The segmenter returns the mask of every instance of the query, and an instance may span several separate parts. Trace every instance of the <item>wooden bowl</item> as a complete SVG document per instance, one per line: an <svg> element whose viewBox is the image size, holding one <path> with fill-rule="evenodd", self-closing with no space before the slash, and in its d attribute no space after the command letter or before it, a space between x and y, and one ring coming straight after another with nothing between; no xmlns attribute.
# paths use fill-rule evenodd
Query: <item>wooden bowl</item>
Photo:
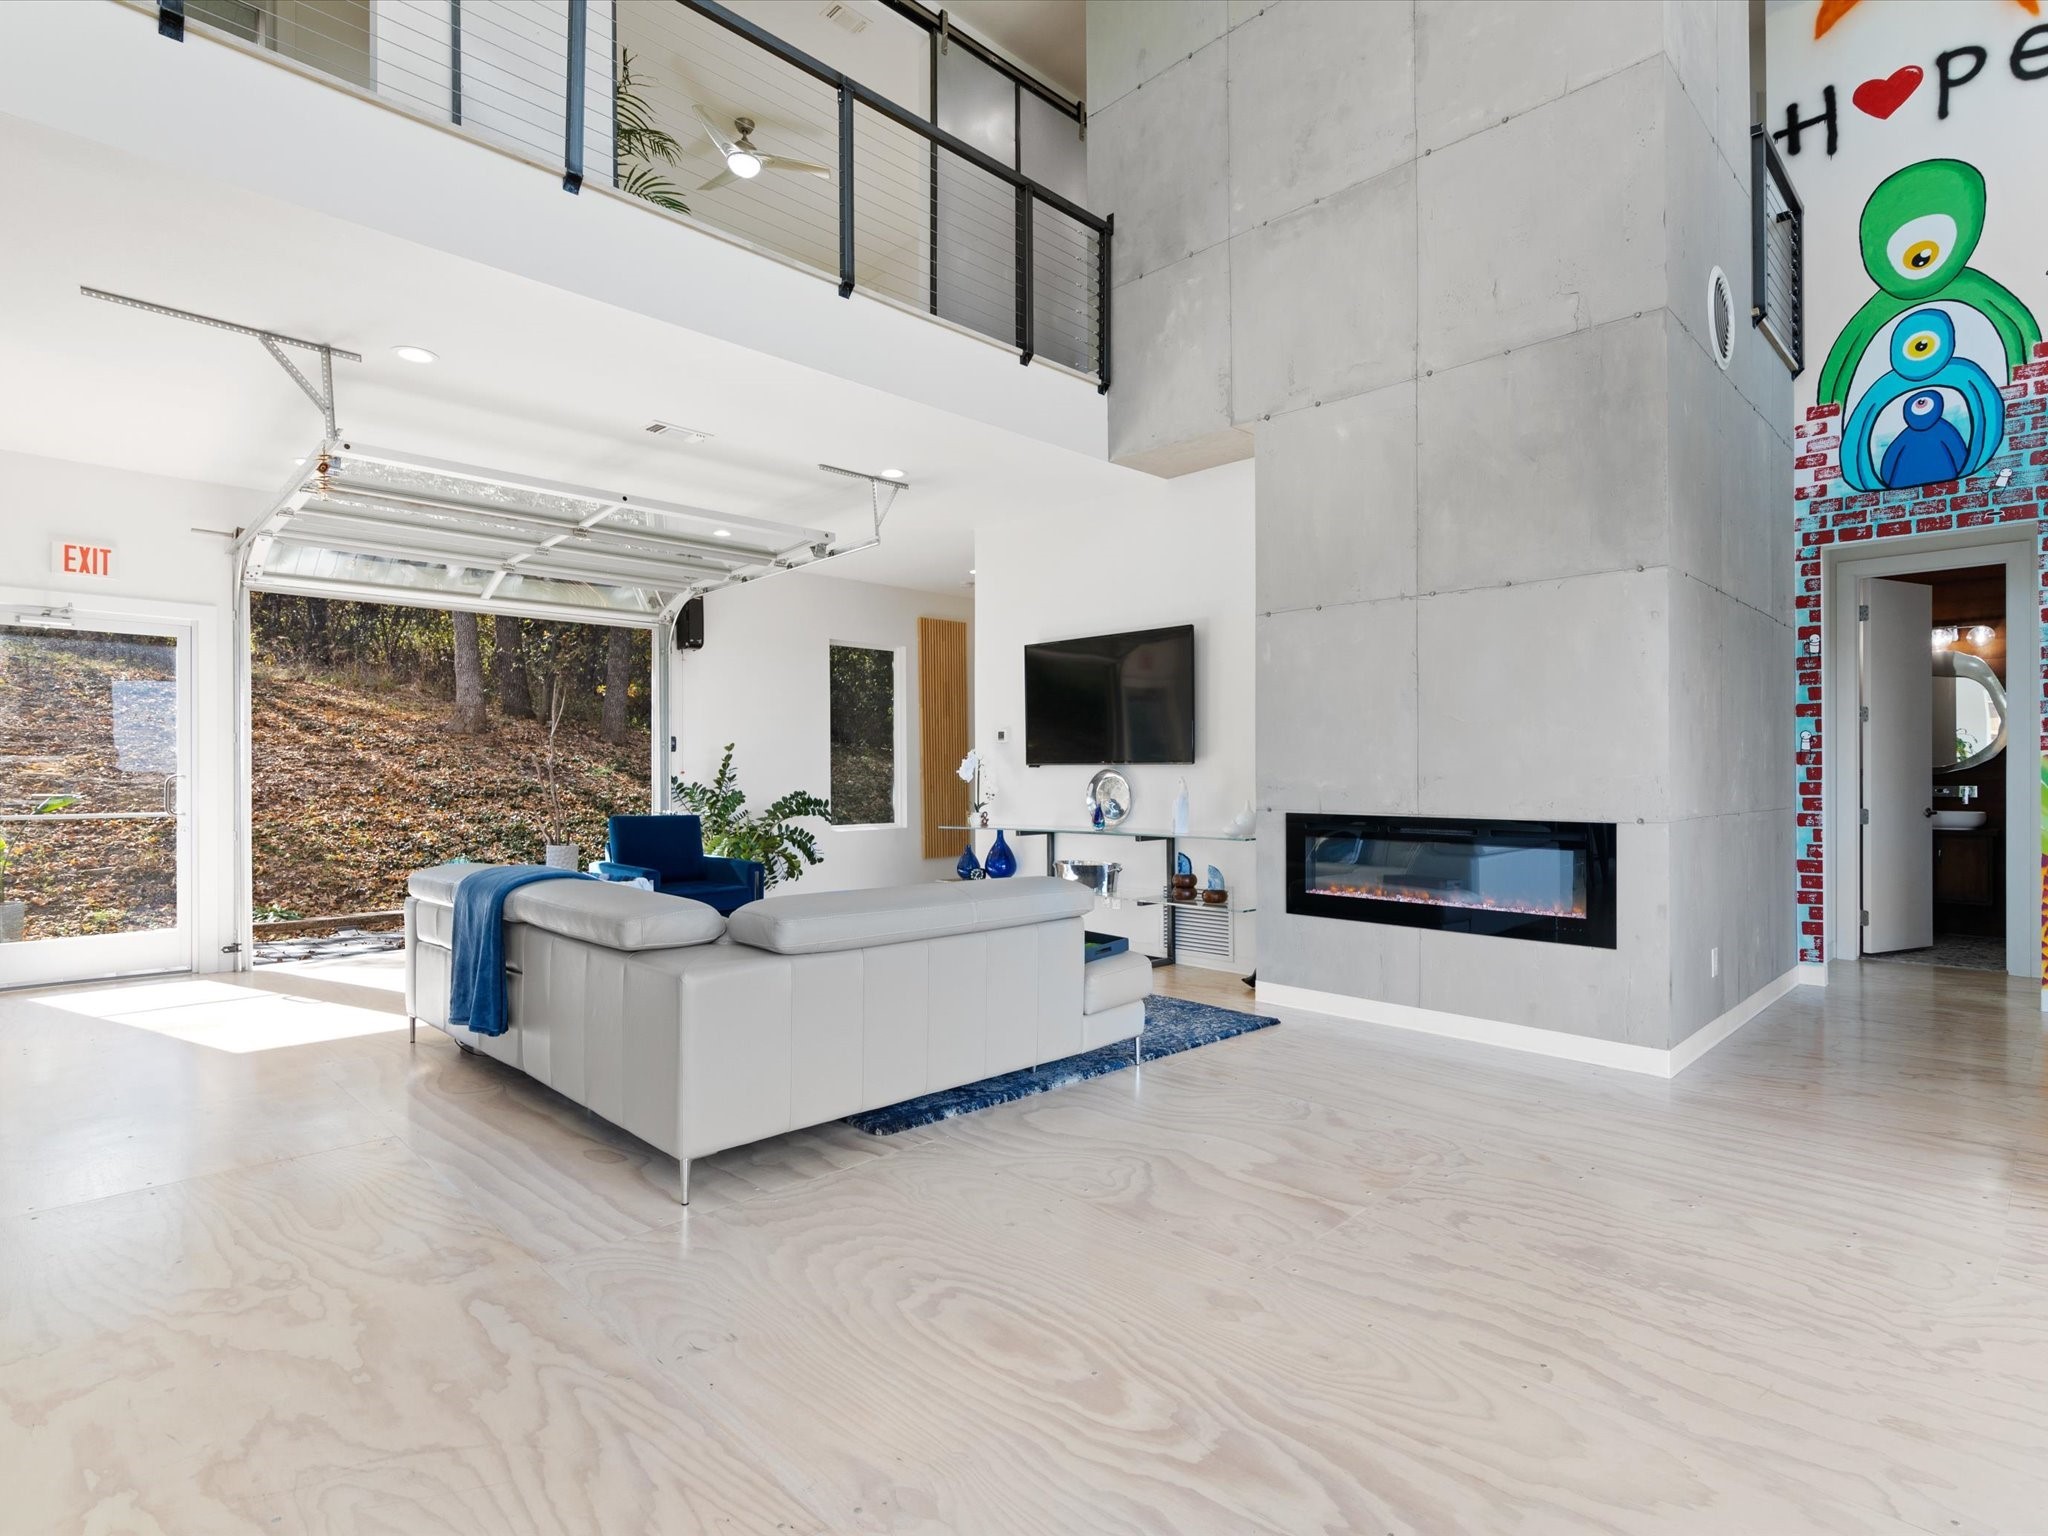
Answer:
<svg viewBox="0 0 2048 1536"><path fill-rule="evenodd" d="M1201 891L1201 900L1205 903L1211 905L1221 905L1228 901L1228 890L1206 888Z"/></svg>

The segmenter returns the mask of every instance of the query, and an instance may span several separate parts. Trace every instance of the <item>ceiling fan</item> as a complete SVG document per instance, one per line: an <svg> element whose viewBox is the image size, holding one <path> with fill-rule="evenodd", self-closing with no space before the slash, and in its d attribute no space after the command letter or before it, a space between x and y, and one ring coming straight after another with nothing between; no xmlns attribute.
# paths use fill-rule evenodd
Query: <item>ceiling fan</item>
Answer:
<svg viewBox="0 0 2048 1536"><path fill-rule="evenodd" d="M731 120L738 137L728 137L718 130L704 107L693 104L693 111L708 137L725 162L722 170L697 190L713 190L740 180L751 180L765 169L830 178L831 170L829 166L764 152L753 144L750 137L756 126L752 118L740 115Z"/></svg>

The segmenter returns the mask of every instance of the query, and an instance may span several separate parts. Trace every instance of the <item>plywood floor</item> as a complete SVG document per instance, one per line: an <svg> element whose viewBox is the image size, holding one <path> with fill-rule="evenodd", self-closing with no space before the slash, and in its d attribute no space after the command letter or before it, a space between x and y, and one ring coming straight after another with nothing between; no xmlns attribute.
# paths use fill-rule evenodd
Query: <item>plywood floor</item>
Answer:
<svg viewBox="0 0 2048 1536"><path fill-rule="evenodd" d="M410 1049L372 984L316 1001L199 980L0 1004L0 1533L285 1533L846 1532L1003 1533L2016 1533L2048 1530L2048 1085L2035 990L1995 975L1874 966L1791 996L1672 1084L1294 1015L1281 1027L895 1139L828 1128L701 1163L687 1215L671 1202L674 1165L520 1078L432 1036ZM1245 996L1230 978L1182 973L1167 982L1220 1002Z"/></svg>

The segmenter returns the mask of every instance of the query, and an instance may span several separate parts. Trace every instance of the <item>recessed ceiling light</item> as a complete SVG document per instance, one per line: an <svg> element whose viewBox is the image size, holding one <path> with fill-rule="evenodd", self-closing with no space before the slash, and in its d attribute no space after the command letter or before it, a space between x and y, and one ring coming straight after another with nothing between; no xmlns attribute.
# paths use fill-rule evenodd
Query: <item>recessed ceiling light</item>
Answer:
<svg viewBox="0 0 2048 1536"><path fill-rule="evenodd" d="M899 468L886 468L880 472L883 478L894 480L904 479L906 472Z"/></svg>
<svg viewBox="0 0 2048 1536"><path fill-rule="evenodd" d="M976 574L976 569L971 567L968 573L971 577Z"/></svg>
<svg viewBox="0 0 2048 1536"><path fill-rule="evenodd" d="M409 362L420 364L429 364L437 361L437 354L425 348L412 345L398 345L391 349L398 357Z"/></svg>
<svg viewBox="0 0 2048 1536"><path fill-rule="evenodd" d="M731 538L730 530L721 528L714 530L714 537L723 538Z"/></svg>

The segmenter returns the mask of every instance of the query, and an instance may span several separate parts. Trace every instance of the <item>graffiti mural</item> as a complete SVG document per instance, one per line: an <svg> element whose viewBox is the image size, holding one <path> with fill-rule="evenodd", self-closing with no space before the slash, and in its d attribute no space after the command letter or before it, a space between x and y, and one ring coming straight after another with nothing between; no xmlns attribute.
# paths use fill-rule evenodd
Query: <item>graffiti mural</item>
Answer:
<svg viewBox="0 0 2048 1536"><path fill-rule="evenodd" d="M2048 122L2048 23L2031 0L1948 0L1937 7L1813 1L1775 6L1766 14L1770 131L1805 207L1804 316L1817 343L1831 337L1823 362L1794 380L1795 897L1801 962L1826 960L1834 845L1856 833L1826 825L1830 736L1856 730L1853 698L1846 710L1825 698L1824 592L1830 551L1997 530L2004 539L2031 535L2040 579L2037 613L2048 627L2048 348L2038 317L2048 312L2048 200L2040 196L2039 142ZM2048 628L2040 655L2009 659L2008 693L2048 704ZM2012 772L2041 782L2044 814L2048 806L2048 714L2037 742L2014 735ZM2042 952L2048 958L2048 911L2042 911ZM2048 877L2048 821L2040 865Z"/></svg>
<svg viewBox="0 0 2048 1536"><path fill-rule="evenodd" d="M1973 166L1955 159L1931 159L1908 166L1883 179L1867 200L1858 225L1862 265L1877 287L1838 335L1821 370L1816 400L1848 408L1841 449L1841 477L1856 491L1875 491L1928 485L1976 474L2004 444L2004 402L1999 392L2027 364L2042 333L2031 311L2007 287L1968 264L1984 232L1987 202L1984 176Z"/></svg>

